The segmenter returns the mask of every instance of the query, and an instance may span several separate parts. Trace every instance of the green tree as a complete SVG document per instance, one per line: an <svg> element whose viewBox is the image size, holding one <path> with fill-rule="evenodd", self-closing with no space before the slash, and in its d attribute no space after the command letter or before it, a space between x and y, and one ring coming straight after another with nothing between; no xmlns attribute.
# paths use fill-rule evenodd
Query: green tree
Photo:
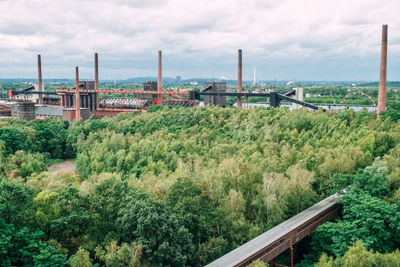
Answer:
<svg viewBox="0 0 400 267"><path fill-rule="evenodd" d="M102 181L96 185L89 197L91 213L90 214L90 220L91 222L89 231L91 239L95 240L96 244L100 244L105 245L112 240L119 240L119 236L118 227L116 223L121 207L121 203L129 191L129 187L126 182L122 181L117 177L112 177L103 181Z"/></svg>
<svg viewBox="0 0 400 267"><path fill-rule="evenodd" d="M198 186L189 178L179 178L175 184L170 188L165 199L168 206L171 206L179 221L183 222L185 226L193 236L193 243L197 245L208 240L213 233L213 229L215 226L215 221L214 223L216 205L209 194Z"/></svg>
<svg viewBox="0 0 400 267"><path fill-rule="evenodd" d="M34 200L34 204L36 211L35 215L35 219L37 223L45 233L49 236L50 234L50 226L52 221L59 218L60 212L60 207L58 203L57 204L58 193L46 190L37 195Z"/></svg>
<svg viewBox="0 0 400 267"><path fill-rule="evenodd" d="M5 211L5 205L1 204L0 207L0 266L32 266L32 264L35 266L68 266L68 262L65 255L58 253L56 249L44 243L40 240L43 234L40 230L31 232L25 227L18 229L13 225L7 223L3 216L3 212Z"/></svg>
<svg viewBox="0 0 400 267"><path fill-rule="evenodd" d="M133 243L130 245L123 243L119 247L115 241L112 241L109 245L105 247L105 250L100 247L95 248L96 254L96 258L100 259L106 266L119 267L123 267L127 266L132 267L136 267L143 266L140 261L142 253L142 247Z"/></svg>
<svg viewBox="0 0 400 267"><path fill-rule="evenodd" d="M400 252L397 250L391 253L382 254L378 252L374 252L367 250L362 241L357 241L354 245L350 247L343 257L338 258L335 260L331 257L329 257L325 254L322 255L318 263L313 266L318 267L334 267L338 266L349 267L361 267L396 266L400 266Z"/></svg>
<svg viewBox="0 0 400 267"><path fill-rule="evenodd" d="M85 250L81 248L78 249L77 253L70 257L69 262L71 266L72 267L90 267L93 265L89 254L90 253Z"/></svg>
<svg viewBox="0 0 400 267"><path fill-rule="evenodd" d="M4 178L0 180L0 204L4 204L4 208L2 212L2 217L5 219L6 223L16 225L14 226L18 227L30 224L33 217L33 200L34 194L33 190L24 184L20 182Z"/></svg>
<svg viewBox="0 0 400 267"><path fill-rule="evenodd" d="M87 195L81 195L77 189L73 186L69 186L58 194L57 203L60 208L59 215L58 217L51 221L50 230L51 228L51 236L57 240L66 248L71 252L75 252L82 241L85 240L84 236L87 235L90 225L90 218L89 211L90 207Z"/></svg>
<svg viewBox="0 0 400 267"><path fill-rule="evenodd" d="M175 215L170 212L167 206L161 202L152 200L148 198L143 199L143 196L131 195L124 203L119 213L118 222L122 231L124 232L123 240L127 242L133 241L142 247L143 257L142 261L147 261L154 266L183 266L192 260L194 253L194 246L192 242L192 236L189 232L178 220Z"/></svg>
<svg viewBox="0 0 400 267"><path fill-rule="evenodd" d="M32 149L32 145L31 140L28 139L23 133L23 132L15 127L0 127L0 140L4 141L6 154L13 154L17 151L20 150L29 151Z"/></svg>
<svg viewBox="0 0 400 267"><path fill-rule="evenodd" d="M389 252L396 248L400 241L400 235L398 232L398 225L400 225L400 213L396 205L387 203L364 192L351 192L343 197L342 201L344 205L343 216L343 220L335 223L326 223L318 228L313 238L316 251L328 252L331 255L342 256L350 245L358 240L362 240L367 248L380 252Z"/></svg>

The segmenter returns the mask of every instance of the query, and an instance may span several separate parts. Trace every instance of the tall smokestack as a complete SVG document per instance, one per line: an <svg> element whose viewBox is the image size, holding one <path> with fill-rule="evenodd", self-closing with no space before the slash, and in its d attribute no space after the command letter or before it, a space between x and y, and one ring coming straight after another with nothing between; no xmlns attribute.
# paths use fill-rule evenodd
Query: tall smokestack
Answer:
<svg viewBox="0 0 400 267"><path fill-rule="evenodd" d="M240 48L238 51L238 71L237 90L240 94L242 91L242 51ZM237 106L238 108L242 108L242 98L243 97L239 96L237 98Z"/></svg>
<svg viewBox="0 0 400 267"><path fill-rule="evenodd" d="M162 52L160 49L158 52L158 90L159 92L162 91L163 86L162 83Z"/></svg>
<svg viewBox="0 0 400 267"><path fill-rule="evenodd" d="M96 52L94 56L94 66L95 70L94 75L95 75L94 86L96 88L94 88L97 92L99 89L99 81L98 64L98 53ZM99 94L100 93L96 92L96 111L99 107Z"/></svg>
<svg viewBox="0 0 400 267"><path fill-rule="evenodd" d="M41 92L43 91L42 76L41 58L41 56L42 55L38 54L38 86L39 92ZM42 105L43 103L43 95L41 94L39 94L39 104Z"/></svg>
<svg viewBox="0 0 400 267"><path fill-rule="evenodd" d="M162 52L160 49L158 52L158 89L157 87L158 92L161 92L163 87L162 80ZM161 94L158 94L153 103L153 104L157 105L161 105Z"/></svg>
<svg viewBox="0 0 400 267"><path fill-rule="evenodd" d="M76 117L76 121L79 121L80 119L80 100L79 83L79 69L77 65L76 68L76 83L75 88L76 86L75 97L76 97L75 102Z"/></svg>
<svg viewBox="0 0 400 267"><path fill-rule="evenodd" d="M377 114L379 118L379 112L386 110L386 92L387 60L387 51L388 29L388 25L382 25L382 34L381 55L380 75L379 86L378 107Z"/></svg>

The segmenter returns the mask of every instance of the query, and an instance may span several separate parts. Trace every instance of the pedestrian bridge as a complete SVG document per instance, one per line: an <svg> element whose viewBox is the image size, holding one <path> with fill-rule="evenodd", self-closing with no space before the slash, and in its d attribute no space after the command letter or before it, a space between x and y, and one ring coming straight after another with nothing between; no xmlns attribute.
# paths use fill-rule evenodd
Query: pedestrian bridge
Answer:
<svg viewBox="0 0 400 267"><path fill-rule="evenodd" d="M289 249L291 253L291 266L293 266L293 245L308 235L315 231L317 227L339 215L341 211L341 206L338 201L342 195L336 194L324 199L316 204L285 221L230 252L209 264L206 266L210 267L247 266L256 260L261 260L265 262L269 262L286 250Z"/></svg>

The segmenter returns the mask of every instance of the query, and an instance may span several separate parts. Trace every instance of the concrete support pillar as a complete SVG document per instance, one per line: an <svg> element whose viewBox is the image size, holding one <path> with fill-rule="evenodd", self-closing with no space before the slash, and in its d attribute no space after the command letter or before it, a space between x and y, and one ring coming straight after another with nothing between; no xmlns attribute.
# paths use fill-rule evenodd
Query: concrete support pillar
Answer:
<svg viewBox="0 0 400 267"><path fill-rule="evenodd" d="M382 25L382 35L381 52L381 56L380 75L379 86L378 107L377 112L378 118L380 112L386 110L386 89L387 67L387 52L388 30L388 25Z"/></svg>
<svg viewBox="0 0 400 267"><path fill-rule="evenodd" d="M242 91L242 51L240 48L238 51L238 73L237 86L237 90L240 94ZM238 96L237 99L237 106L238 108L242 108L242 96Z"/></svg>
<svg viewBox="0 0 400 267"><path fill-rule="evenodd" d="M294 91L295 89L295 95L291 98L301 101L303 101L303 88L293 88ZM299 104L293 103L292 104L292 109L299 109L303 108L303 106Z"/></svg>

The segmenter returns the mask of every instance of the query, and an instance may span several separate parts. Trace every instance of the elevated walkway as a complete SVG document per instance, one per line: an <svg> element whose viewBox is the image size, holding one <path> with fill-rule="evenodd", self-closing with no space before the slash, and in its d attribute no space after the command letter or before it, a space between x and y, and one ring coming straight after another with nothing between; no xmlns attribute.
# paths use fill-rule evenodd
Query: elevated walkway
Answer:
<svg viewBox="0 0 400 267"><path fill-rule="evenodd" d="M296 215L246 243L207 265L209 267L247 266L256 260L261 260L265 262L269 262L289 248L291 252L291 264L293 267L293 249L292 245L303 239L305 237L315 231L318 226L332 219L340 214L341 210L341 206L338 202L341 196L336 194L326 198L309 208Z"/></svg>

